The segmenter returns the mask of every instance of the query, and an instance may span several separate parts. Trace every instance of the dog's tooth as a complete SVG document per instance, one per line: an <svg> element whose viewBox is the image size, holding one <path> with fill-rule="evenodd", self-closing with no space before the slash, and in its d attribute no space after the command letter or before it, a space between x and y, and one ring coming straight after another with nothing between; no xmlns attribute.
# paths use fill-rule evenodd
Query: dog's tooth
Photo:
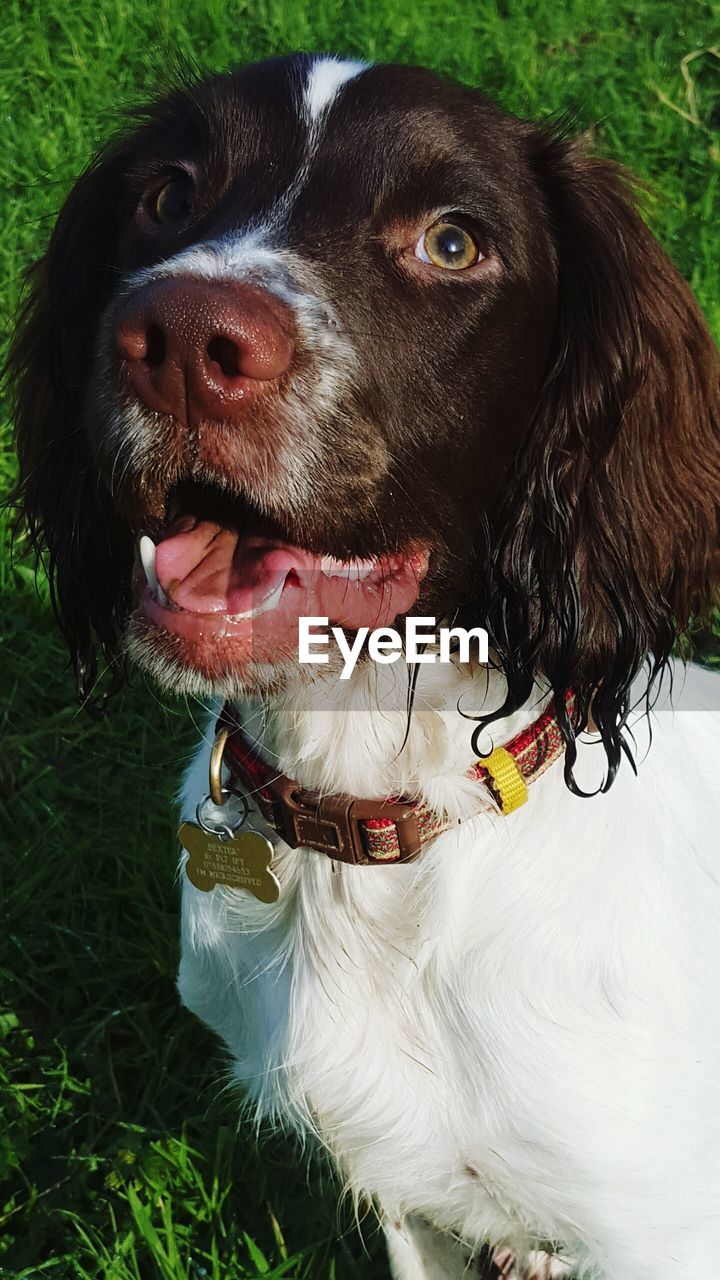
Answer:
<svg viewBox="0 0 720 1280"><path fill-rule="evenodd" d="M156 546L152 539L147 535L142 535L139 541L139 551L142 564L148 585L153 593L157 593L159 586L156 570Z"/></svg>
<svg viewBox="0 0 720 1280"><path fill-rule="evenodd" d="M349 563L349 580L360 581L368 577L376 568L376 563L372 560L356 560Z"/></svg>
<svg viewBox="0 0 720 1280"><path fill-rule="evenodd" d="M343 565L341 561L331 556L327 555L322 557L320 564L320 570L323 575L327 577L337 576L342 573Z"/></svg>
<svg viewBox="0 0 720 1280"><path fill-rule="evenodd" d="M329 556L324 556L320 563L320 569L324 576L331 578L343 578L349 581L357 582L365 578L375 570L377 566L374 560L361 560L357 559L344 562Z"/></svg>
<svg viewBox="0 0 720 1280"><path fill-rule="evenodd" d="M139 541L139 549L142 565L150 591L162 605L167 607L170 603L166 594L158 579L156 569L156 545L148 535L143 535Z"/></svg>

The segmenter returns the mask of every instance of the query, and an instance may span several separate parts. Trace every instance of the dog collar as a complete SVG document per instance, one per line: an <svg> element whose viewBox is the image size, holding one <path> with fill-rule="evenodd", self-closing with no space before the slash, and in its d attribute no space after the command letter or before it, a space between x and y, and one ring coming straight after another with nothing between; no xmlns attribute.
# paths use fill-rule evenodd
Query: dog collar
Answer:
<svg viewBox="0 0 720 1280"><path fill-rule="evenodd" d="M291 848L310 847L334 860L355 865L376 865L414 860L428 842L459 823L436 812L425 802L393 797L383 800L367 800L345 795L322 795L275 771L261 756L257 745L247 737L230 704L225 705L219 718L211 768L211 792L216 805L223 802L221 766L226 765L230 792L239 790L255 800L264 820ZM529 786L564 753L565 745L556 714L555 703L551 702L541 717L506 744L476 762L465 776L486 786L491 793L478 810L493 810L507 816L526 802ZM572 712L574 697L568 696L568 711Z"/></svg>

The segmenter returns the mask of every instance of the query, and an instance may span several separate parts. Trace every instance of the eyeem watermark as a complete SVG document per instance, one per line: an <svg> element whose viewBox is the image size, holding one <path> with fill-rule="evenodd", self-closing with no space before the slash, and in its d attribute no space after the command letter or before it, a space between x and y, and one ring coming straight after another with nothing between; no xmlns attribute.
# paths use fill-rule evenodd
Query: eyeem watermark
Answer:
<svg viewBox="0 0 720 1280"><path fill-rule="evenodd" d="M435 617L406 618L404 638L395 628L379 628L359 627L351 644L340 626L329 627L328 617L300 616L298 654L300 663L324 664L329 662L328 648L332 637L345 662L340 677L344 680L349 679L365 644L371 660L381 664L392 664L402 656L411 664L450 662L454 657L465 663L470 660L472 642L476 643L479 663L488 663L488 634L483 628L437 627Z"/></svg>

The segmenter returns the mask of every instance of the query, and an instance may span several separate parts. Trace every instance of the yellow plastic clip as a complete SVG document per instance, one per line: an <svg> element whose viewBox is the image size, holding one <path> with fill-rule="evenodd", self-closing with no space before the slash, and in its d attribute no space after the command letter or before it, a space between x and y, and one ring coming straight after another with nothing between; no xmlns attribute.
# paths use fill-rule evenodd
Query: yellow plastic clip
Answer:
<svg viewBox="0 0 720 1280"><path fill-rule="evenodd" d="M487 758L483 758L478 762L489 774L503 814L508 815L526 802L528 795L527 785L513 756L504 748L495 748Z"/></svg>

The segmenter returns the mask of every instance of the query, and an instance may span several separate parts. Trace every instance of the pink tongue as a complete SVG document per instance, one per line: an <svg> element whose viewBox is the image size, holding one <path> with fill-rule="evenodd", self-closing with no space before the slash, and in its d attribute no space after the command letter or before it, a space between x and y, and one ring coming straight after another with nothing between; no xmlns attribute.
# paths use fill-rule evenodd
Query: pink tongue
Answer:
<svg viewBox="0 0 720 1280"><path fill-rule="evenodd" d="M259 536L239 538L235 532L210 522L195 523L190 517L177 522L157 546L155 567L159 583L172 603L190 612L236 614L256 608L282 585L291 570L301 571L313 567L314 558L300 549L269 544Z"/></svg>
<svg viewBox="0 0 720 1280"><path fill-rule="evenodd" d="M420 583L427 568L427 552L422 550L379 563L379 572L362 581L353 581L342 575L327 577L319 570L323 559L305 550L272 539L260 529L240 535L218 524L184 517L169 528L156 548L155 575L171 603L181 610L186 628L192 615L221 615L240 627L262 617L264 630L292 629L299 616L319 616L348 627L386 625L411 608L418 596Z"/></svg>

